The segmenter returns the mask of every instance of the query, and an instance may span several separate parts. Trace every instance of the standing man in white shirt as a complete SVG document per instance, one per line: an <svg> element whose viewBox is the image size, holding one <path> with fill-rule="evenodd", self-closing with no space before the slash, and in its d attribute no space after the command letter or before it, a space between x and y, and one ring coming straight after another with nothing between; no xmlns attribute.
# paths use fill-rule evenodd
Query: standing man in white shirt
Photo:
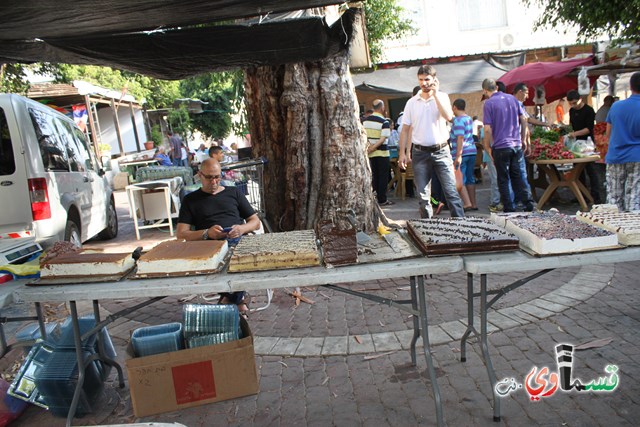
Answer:
<svg viewBox="0 0 640 427"><path fill-rule="evenodd" d="M410 161L413 165L415 185L419 195L420 214L422 218L432 218L433 210L430 202L431 196L431 176L434 171L440 181L452 217L464 217L464 213L462 201L456 189L453 161L448 143L449 133L446 123L452 120L453 114L448 94L438 91L439 86L435 68L430 65L423 65L417 70L418 80L421 90L407 102L404 111L399 149L399 166L404 169Z"/></svg>

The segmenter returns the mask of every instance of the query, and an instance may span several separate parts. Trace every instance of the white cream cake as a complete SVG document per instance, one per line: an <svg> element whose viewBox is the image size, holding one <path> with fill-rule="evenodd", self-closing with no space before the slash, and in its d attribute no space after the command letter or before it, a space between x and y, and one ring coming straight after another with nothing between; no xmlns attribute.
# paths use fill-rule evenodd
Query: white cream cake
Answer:
<svg viewBox="0 0 640 427"><path fill-rule="evenodd" d="M616 233L618 238L619 243L628 246L633 246L640 245L640 212L621 212L610 210L596 210L592 209L591 212L576 212L576 218L580 221L608 231Z"/></svg>
<svg viewBox="0 0 640 427"><path fill-rule="evenodd" d="M512 212L508 213L500 212L493 212L490 216L491 221L497 225L504 228L508 219L511 218L519 218L528 216L531 213L527 212Z"/></svg>
<svg viewBox="0 0 640 427"><path fill-rule="evenodd" d="M223 262L228 251L228 245L225 240L181 241L174 240L160 243L139 258L137 276L149 276L202 274L217 271Z"/></svg>
<svg viewBox="0 0 640 427"><path fill-rule="evenodd" d="M314 230L298 230L286 232L244 236L235 248L230 259L228 271L233 272L268 270L315 266L320 265L320 257Z"/></svg>
<svg viewBox="0 0 640 427"><path fill-rule="evenodd" d="M536 254L545 255L582 252L603 249L609 249L618 246L618 240L615 234L578 221L575 217L562 214L545 212L546 213L531 213L525 216L519 216L508 218L506 222L506 230L511 232L519 238L521 247L529 250Z"/></svg>
<svg viewBox="0 0 640 427"><path fill-rule="evenodd" d="M43 264L40 269L40 277L44 279L59 278L69 278L105 276L117 276L122 275L127 272L134 266L135 262L131 253L106 253L91 251L80 251L60 254Z"/></svg>
<svg viewBox="0 0 640 427"><path fill-rule="evenodd" d="M619 210L617 205L613 204L596 204L592 206L591 211L594 212L618 212Z"/></svg>

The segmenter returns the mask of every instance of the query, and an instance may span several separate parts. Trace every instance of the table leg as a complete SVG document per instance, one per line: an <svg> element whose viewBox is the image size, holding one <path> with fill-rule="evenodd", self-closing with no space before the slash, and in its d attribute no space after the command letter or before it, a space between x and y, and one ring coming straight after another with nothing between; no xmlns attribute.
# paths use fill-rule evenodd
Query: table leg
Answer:
<svg viewBox="0 0 640 427"><path fill-rule="evenodd" d="M170 191L168 187L164 187L163 190L164 190L165 204L167 215L167 219L170 231L170 236L174 236L172 219L171 212L171 205L172 203L171 198Z"/></svg>
<svg viewBox="0 0 640 427"><path fill-rule="evenodd" d="M118 374L119 386L120 388L124 388L125 385L124 380L123 371L120 365L116 361L112 359L107 356L104 347L104 343L102 339L102 334L98 330L97 335L98 350L99 360L105 364L115 368ZM97 326L101 321L100 316L100 312L98 300L93 300L94 317ZM104 377L103 380L107 380Z"/></svg>
<svg viewBox="0 0 640 427"><path fill-rule="evenodd" d="M37 302L33 305L35 305L36 314L38 321L40 333L41 338L44 340L48 337L47 336L42 307L41 303Z"/></svg>
<svg viewBox="0 0 640 427"><path fill-rule="evenodd" d="M579 181L579 177L586 166L586 163L576 163L570 174L567 179L567 185L575 195L581 207L581 211L587 211L588 207L584 197L585 195L593 204L593 200L589 192L585 186Z"/></svg>
<svg viewBox="0 0 640 427"><path fill-rule="evenodd" d="M466 342L471 333L474 333L477 337L478 333L474 326L474 308L473 277L473 273L467 273L467 291L468 311L467 328L464 334L461 339L460 343L461 347L461 362L466 362Z"/></svg>
<svg viewBox="0 0 640 427"><path fill-rule="evenodd" d="M427 362L428 370L435 401L437 422L438 426L444 426L441 397L432 356L431 354L428 330L428 323L426 297L424 282L424 276L417 276L418 295L423 343L424 354Z"/></svg>
<svg viewBox="0 0 640 427"><path fill-rule="evenodd" d="M550 181L548 186L539 200L537 206L538 209L542 209L544 205L550 198L559 186L560 180L557 174L557 170L551 165L540 164L539 167L549 178Z"/></svg>
<svg viewBox="0 0 640 427"><path fill-rule="evenodd" d="M85 377L85 366L79 325L76 301L70 301L69 303L70 307L72 326L74 334L74 342L78 367L78 379L73 397L67 417L66 425L70 427L74 418L81 396L87 404L83 389L83 385Z"/></svg>
<svg viewBox="0 0 640 427"><path fill-rule="evenodd" d="M480 295L481 299L480 304L480 324L481 331L480 335L481 339L481 345L483 357L487 371L493 396L494 408L494 413L493 418L496 422L500 421L500 400L495 391L495 386L497 381L495 371L493 367L488 347L487 332L488 309L487 298L487 274L481 274L481 290Z"/></svg>
<svg viewBox="0 0 640 427"><path fill-rule="evenodd" d="M135 197L134 190L128 187L126 190L131 211L131 217L133 218L134 228L136 235L136 239L140 241L140 236L138 222L138 218L137 209L135 201Z"/></svg>
<svg viewBox="0 0 640 427"><path fill-rule="evenodd" d="M420 336L420 320L416 315L412 316L413 320L413 325L414 333L410 345L410 350L412 365L415 366L417 365L416 351L416 345L417 341ZM416 287L416 281L415 276L411 276L410 279L411 301L412 308L414 311L418 311L418 303Z"/></svg>

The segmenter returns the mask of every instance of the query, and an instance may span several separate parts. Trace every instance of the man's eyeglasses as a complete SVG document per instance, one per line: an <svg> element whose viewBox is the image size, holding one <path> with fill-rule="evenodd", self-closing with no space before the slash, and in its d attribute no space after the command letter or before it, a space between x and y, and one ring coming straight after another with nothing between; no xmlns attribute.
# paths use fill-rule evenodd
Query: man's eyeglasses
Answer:
<svg viewBox="0 0 640 427"><path fill-rule="evenodd" d="M200 173L201 178L202 178L209 181L214 180L221 179L221 175L207 175L201 172Z"/></svg>

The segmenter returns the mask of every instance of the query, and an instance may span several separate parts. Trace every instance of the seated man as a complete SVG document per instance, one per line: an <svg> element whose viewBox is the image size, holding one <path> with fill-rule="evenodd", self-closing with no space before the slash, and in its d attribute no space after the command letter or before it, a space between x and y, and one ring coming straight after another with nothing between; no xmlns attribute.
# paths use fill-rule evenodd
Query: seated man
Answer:
<svg viewBox="0 0 640 427"><path fill-rule="evenodd" d="M157 160L159 165L162 166L173 166L173 162L171 160L168 155L165 154L165 147L163 146L159 146L154 156L154 159Z"/></svg>
<svg viewBox="0 0 640 427"><path fill-rule="evenodd" d="M184 197L180 210L177 227L177 238L188 241L213 239L218 240L227 239L237 239L244 234L260 229L260 221L255 211L242 192L236 187L225 187L220 185L221 175L221 166L216 160L210 158L205 160L201 165L198 173L202 183L202 187ZM225 304L233 303L238 305L239 312L246 317L249 311L244 298L245 292L235 292L233 293L222 293L220 303ZM231 228L227 233L224 228Z"/></svg>
<svg viewBox="0 0 640 427"><path fill-rule="evenodd" d="M209 147L209 157L215 159L221 164L229 163L233 160L228 156L226 155L223 148L219 146L213 146Z"/></svg>

